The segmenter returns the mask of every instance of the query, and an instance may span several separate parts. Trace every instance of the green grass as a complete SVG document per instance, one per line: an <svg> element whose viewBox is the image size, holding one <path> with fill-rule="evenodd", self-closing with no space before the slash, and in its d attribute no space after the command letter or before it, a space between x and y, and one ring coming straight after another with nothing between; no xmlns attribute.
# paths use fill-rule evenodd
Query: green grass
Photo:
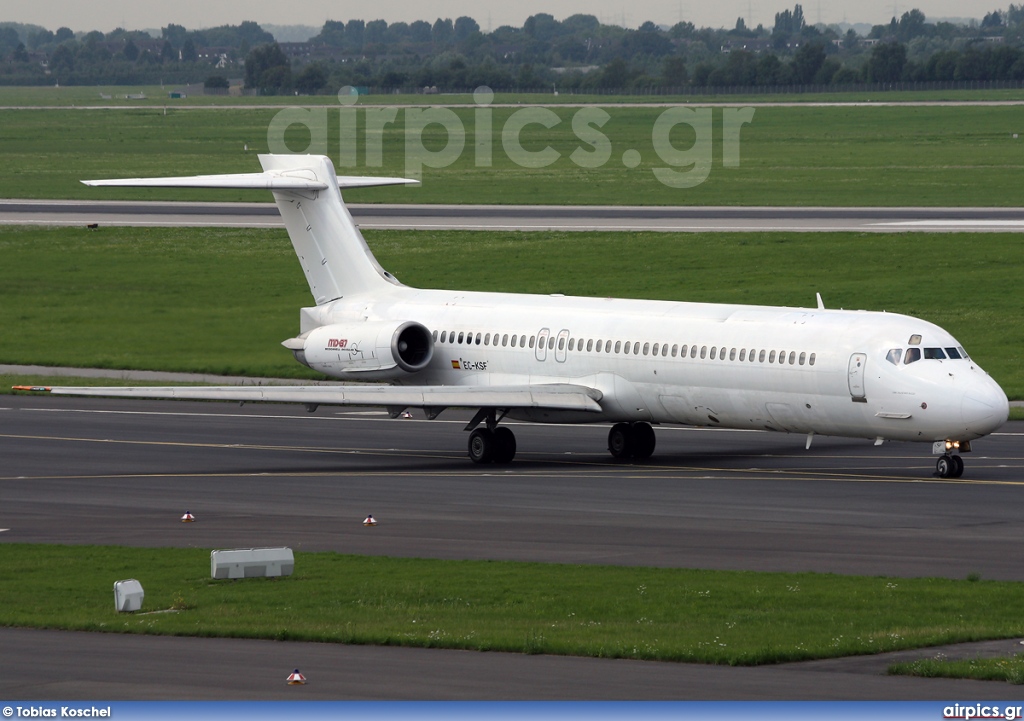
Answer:
<svg viewBox="0 0 1024 721"><path fill-rule="evenodd" d="M1024 398L1024 310L1017 288L1024 259L1017 236L1000 234L724 234L368 231L368 241L381 263L409 286L810 307L819 291L828 307L891 311L922 317L949 329L1012 398ZM299 308L312 302L284 230L224 229L37 228L1 227L0 240L0 363L159 370L301 378L320 378L298 364L279 342L297 333Z"/></svg>
<svg viewBox="0 0 1024 721"><path fill-rule="evenodd" d="M1024 583L852 577L823 574L791 574L363 557L324 553L297 553L293 577L211 582L208 550L4 544L0 560L0 625L134 633L213 636L430 647L731 664L758 664L873 653L947 643L1015 636L1024 633L1018 609L1024 600ZM116 614L112 602L112 582L129 577L139 579L145 591L144 612L176 610L172 613Z"/></svg>
<svg viewBox="0 0 1024 721"><path fill-rule="evenodd" d="M893 664L887 669L890 675L908 675L931 678L948 678L1002 681L1018 685L1024 684L1024 656L1016 654L1010 657L964 659L932 658L903 663Z"/></svg>
<svg viewBox="0 0 1024 721"><path fill-rule="evenodd" d="M1018 108L982 106L940 107L847 107L760 107L740 132L740 167L724 167L722 145L723 108L713 109L712 165L707 180L693 188L670 188L654 177L655 168L688 170L681 159L663 158L655 150L651 132L664 107L612 107L601 131L609 146L610 158L595 168L580 167L571 159L573 151L594 152L571 127L579 108L550 108L560 121L550 130L537 123L526 125L520 140L531 153L549 147L560 155L549 167L526 168L512 161L502 145L502 129L517 108L493 108L492 165L477 167L474 150L475 109L451 109L467 132L465 149L448 168L424 168L421 187L356 190L346 195L350 201L368 202L715 205L1019 206L1018 188L1024 186L1024 126ZM6 163L0 182L0 197L25 198L268 200L267 194L236 191L104 189L82 187L79 179L258 171L256 153L268 151L268 128L278 109L185 109L142 107L132 110L0 110L0 152ZM351 174L406 175L405 109L398 109L398 122L386 126L381 138L383 167L367 167L364 125L367 115L382 111L361 109L358 165L338 170ZM340 149L338 109L318 109L328 128L327 150L337 161ZM309 131L295 124L286 138L292 152L309 150ZM688 125L677 125L670 140L681 152L693 146L696 135ZM448 135L439 125L429 125L422 138L426 148L443 149ZM622 157L627 150L639 151L642 160L636 168L626 168Z"/></svg>

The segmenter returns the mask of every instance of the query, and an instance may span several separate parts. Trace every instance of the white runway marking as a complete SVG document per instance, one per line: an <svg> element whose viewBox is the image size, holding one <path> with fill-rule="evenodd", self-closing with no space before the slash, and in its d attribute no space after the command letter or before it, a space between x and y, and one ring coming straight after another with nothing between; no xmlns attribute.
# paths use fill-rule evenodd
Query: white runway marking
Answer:
<svg viewBox="0 0 1024 721"><path fill-rule="evenodd" d="M957 228L974 227L998 227L1019 228L1024 227L1024 220L1006 219L996 219L992 220L980 219L975 220L963 219L935 219L933 220L892 221L875 223L871 225L882 226L925 227L953 227Z"/></svg>

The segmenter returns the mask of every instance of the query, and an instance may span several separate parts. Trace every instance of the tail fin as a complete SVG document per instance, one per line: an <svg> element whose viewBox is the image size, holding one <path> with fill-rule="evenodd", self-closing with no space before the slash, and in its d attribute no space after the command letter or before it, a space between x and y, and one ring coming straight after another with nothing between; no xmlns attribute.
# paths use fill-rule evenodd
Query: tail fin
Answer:
<svg viewBox="0 0 1024 721"><path fill-rule="evenodd" d="M82 181L89 186L181 187L267 189L272 191L315 301L319 305L344 296L370 292L384 284L398 283L376 261L342 200L340 188L414 183L418 181L399 178L337 177L331 160L324 155L259 155L264 172L257 173L183 177Z"/></svg>

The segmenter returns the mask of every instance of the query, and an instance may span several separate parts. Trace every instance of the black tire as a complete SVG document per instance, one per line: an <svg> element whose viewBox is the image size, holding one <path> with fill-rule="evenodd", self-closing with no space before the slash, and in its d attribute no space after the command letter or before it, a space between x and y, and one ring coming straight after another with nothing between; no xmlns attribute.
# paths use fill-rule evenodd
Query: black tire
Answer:
<svg viewBox="0 0 1024 721"><path fill-rule="evenodd" d="M632 457L633 451L633 435L631 426L626 423L617 423L611 428L608 438L608 449L613 457L620 459L628 459Z"/></svg>
<svg viewBox="0 0 1024 721"><path fill-rule="evenodd" d="M656 436L654 430L650 424L645 422L639 422L633 424L631 428L633 457L637 460L646 460L653 454L656 444Z"/></svg>
<svg viewBox="0 0 1024 721"><path fill-rule="evenodd" d="M962 477L964 470L964 460L958 455L953 455L951 459L953 463L953 468L951 473L951 477L956 478Z"/></svg>
<svg viewBox="0 0 1024 721"><path fill-rule="evenodd" d="M937 460L936 467L936 474L941 478L946 478L950 477L953 470L953 463L950 457L944 455Z"/></svg>
<svg viewBox="0 0 1024 721"><path fill-rule="evenodd" d="M474 463L481 464L489 463L492 459L494 451L495 444L492 432L485 428L477 428L470 435L468 443L468 453L470 458Z"/></svg>
<svg viewBox="0 0 1024 721"><path fill-rule="evenodd" d="M493 440L494 450L492 456L492 462L499 464L507 464L511 462L516 454L517 446L514 434L508 427L498 427L493 432Z"/></svg>

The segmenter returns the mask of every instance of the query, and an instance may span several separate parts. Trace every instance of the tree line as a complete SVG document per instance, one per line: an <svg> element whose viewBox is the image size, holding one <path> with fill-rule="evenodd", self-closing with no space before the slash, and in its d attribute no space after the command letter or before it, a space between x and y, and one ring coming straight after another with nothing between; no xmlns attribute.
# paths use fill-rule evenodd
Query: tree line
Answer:
<svg viewBox="0 0 1024 721"><path fill-rule="evenodd" d="M0 84L133 84L199 82L225 88L228 78L244 79L246 88L264 93L333 93L345 85L383 90L459 91L485 85L498 90L631 91L716 86L842 85L861 82L1024 80L1024 5L989 12L973 24L932 23L916 8L870 29L866 37L847 27L808 24L801 5L775 13L774 25L749 28L741 17L732 29L698 28L685 20L668 27L645 22L637 30L603 23L591 15L577 14L560 21L542 12L529 17L521 27L503 26L486 33L472 17L391 23L381 20L327 21L316 36L304 43L278 43L254 21L195 31L171 23L158 36L120 28L109 33L76 33L65 27L53 31L37 26L0 23Z"/></svg>

